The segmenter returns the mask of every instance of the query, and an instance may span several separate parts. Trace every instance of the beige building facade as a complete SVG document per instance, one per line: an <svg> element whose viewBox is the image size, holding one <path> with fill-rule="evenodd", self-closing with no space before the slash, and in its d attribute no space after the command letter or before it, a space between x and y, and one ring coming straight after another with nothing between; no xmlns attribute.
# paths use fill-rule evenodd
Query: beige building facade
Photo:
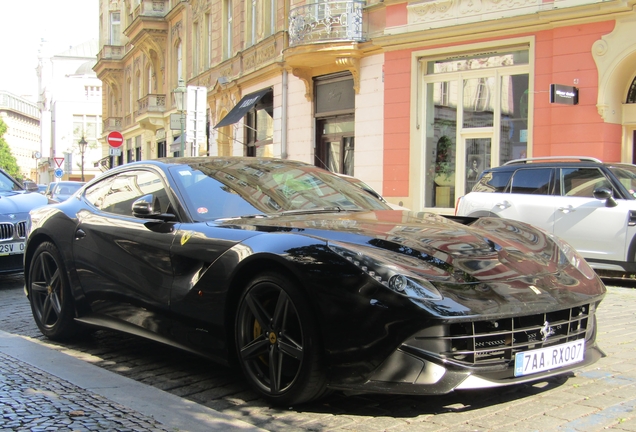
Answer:
<svg viewBox="0 0 636 432"><path fill-rule="evenodd" d="M40 113L36 104L25 99L5 91L0 91L0 116L6 125L7 129L4 138L17 162L22 178L37 181L37 163L40 157L39 151L40 145Z"/></svg>
<svg viewBox="0 0 636 432"><path fill-rule="evenodd" d="M120 153L105 146L103 156L111 167L138 160L185 155L272 156L306 161L333 171L359 177L396 204L401 203L415 210L451 212L456 198L471 188L465 174L476 160L478 169L499 165L512 157L567 155L595 156L608 161L632 161L634 141L633 103L636 99L636 40L628 36L636 18L636 0L410 1L406 0L328 1L266 0L101 0L100 5L100 50L95 71L103 83L103 143L111 131L121 132L124 138ZM577 105L565 106L549 102L551 85L575 87L581 93ZM183 81L189 97L185 109L178 109L174 93ZM439 163L438 154L449 159ZM437 150L441 141L447 150ZM444 182L438 175L443 166Z"/></svg>

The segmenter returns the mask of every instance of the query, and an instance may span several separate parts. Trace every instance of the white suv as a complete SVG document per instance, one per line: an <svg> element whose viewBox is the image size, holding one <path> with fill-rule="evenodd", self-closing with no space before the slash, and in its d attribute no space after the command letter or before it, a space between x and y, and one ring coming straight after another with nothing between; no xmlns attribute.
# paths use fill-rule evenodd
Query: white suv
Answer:
<svg viewBox="0 0 636 432"><path fill-rule="evenodd" d="M475 217L493 216L523 221L539 227L567 241L583 255L593 268L600 270L636 273L636 165L615 163L603 163L597 159L582 157L561 157L557 158L536 158L513 160L501 166L484 170L472 191L458 200L456 215Z"/></svg>

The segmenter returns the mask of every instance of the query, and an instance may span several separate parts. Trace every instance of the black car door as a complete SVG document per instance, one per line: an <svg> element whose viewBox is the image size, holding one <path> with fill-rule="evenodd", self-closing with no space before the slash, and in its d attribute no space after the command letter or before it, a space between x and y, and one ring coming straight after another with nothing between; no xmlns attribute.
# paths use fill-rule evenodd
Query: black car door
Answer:
<svg viewBox="0 0 636 432"><path fill-rule="evenodd" d="M151 196L162 212L166 211L170 204L167 190L161 176L156 171L135 169L106 178L88 188L84 196L87 208L78 213L79 222L76 233L73 250L79 278L86 297L94 311L116 317L157 332L160 316L166 315L169 305L173 274L170 253L175 223L135 217L132 213L132 203L141 197Z"/></svg>

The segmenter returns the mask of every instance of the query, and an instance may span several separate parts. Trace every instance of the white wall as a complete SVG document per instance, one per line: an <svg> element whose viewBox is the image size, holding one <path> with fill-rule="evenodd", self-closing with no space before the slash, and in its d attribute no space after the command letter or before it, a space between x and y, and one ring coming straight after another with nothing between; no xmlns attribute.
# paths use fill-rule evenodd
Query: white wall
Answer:
<svg viewBox="0 0 636 432"><path fill-rule="evenodd" d="M384 55L382 54L361 59L360 70L360 90L355 101L355 156L354 175L367 183L374 189L381 193L383 177L383 161L382 156L384 152L383 139L384 111L384 96L383 73Z"/></svg>

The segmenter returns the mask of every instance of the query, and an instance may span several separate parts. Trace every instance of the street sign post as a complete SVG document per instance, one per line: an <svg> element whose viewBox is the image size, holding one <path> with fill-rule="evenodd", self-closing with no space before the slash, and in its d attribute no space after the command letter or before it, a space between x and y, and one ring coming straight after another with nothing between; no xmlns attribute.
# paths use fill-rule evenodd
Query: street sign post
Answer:
<svg viewBox="0 0 636 432"><path fill-rule="evenodd" d="M120 132L116 131L113 131L109 133L107 137L107 141L110 147L116 148L120 147L123 143L123 136Z"/></svg>

